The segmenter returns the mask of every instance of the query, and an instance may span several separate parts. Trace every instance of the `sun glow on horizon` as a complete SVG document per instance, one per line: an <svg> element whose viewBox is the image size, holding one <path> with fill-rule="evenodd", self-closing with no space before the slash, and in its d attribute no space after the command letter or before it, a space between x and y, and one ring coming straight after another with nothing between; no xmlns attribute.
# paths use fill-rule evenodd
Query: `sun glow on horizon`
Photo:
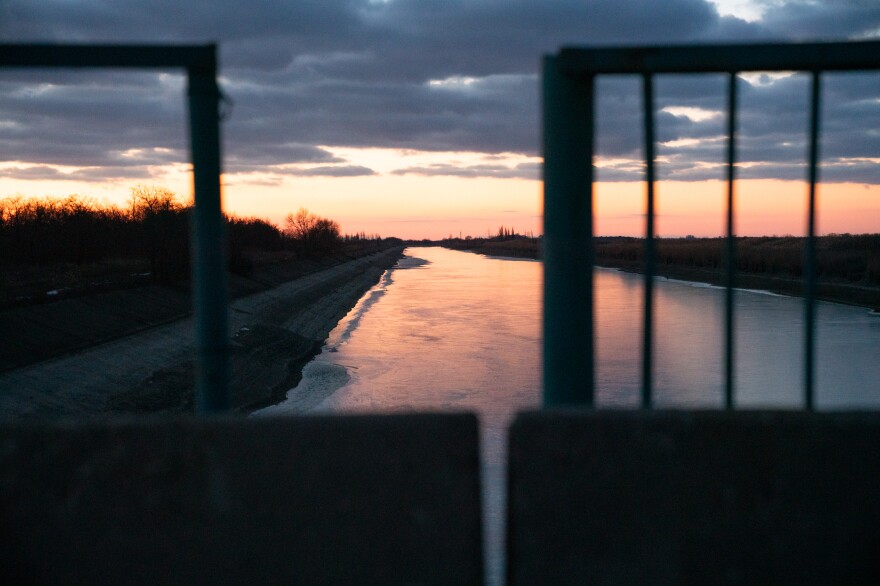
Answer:
<svg viewBox="0 0 880 586"><path fill-rule="evenodd" d="M270 166L254 171L222 175L224 209L233 215L262 218L281 226L287 214L301 207L339 222L344 232L377 234L411 239L436 239L458 234L476 236L496 233L500 225L525 233L542 233L542 184L539 178L540 158L511 153L433 152L399 149L320 146L333 157L331 162ZM118 205L126 205L132 185L149 184L165 187L187 199L192 196L191 165L183 163L150 168L151 178L88 181L77 178L82 168L57 168L51 179L8 176L15 168L28 170L28 163L4 163L7 176L0 178L0 197L65 197L73 194ZM740 235L804 234L806 223L806 184L802 181L761 180L737 180L735 232ZM725 232L726 182L719 180L698 181L661 181L657 183L657 233L662 236L719 236ZM880 185L828 183L818 186L818 227L820 233L880 233ZM644 235L645 183L638 181L602 183L602 168L624 168L632 161L600 161L595 194L596 235Z"/></svg>
<svg viewBox="0 0 880 586"><path fill-rule="evenodd" d="M807 186L805 182L761 179L737 180L734 185L735 233L741 236L786 235L802 235L806 233L807 213ZM726 182L717 179L700 182L661 181L655 185L656 230L661 237L678 237L689 235L711 237L723 235L726 231ZM880 233L880 186L849 183L829 183L817 185L817 230L819 234L842 233ZM645 186L643 182L598 183L596 189L596 235L644 236Z"/></svg>

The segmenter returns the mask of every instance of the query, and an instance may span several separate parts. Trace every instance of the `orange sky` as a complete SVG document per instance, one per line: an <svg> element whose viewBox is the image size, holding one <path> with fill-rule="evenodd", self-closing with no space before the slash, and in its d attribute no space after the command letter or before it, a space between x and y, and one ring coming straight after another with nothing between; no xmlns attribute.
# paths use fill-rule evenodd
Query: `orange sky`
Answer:
<svg viewBox="0 0 880 586"><path fill-rule="evenodd" d="M481 161L482 155L463 153L396 153L387 149L368 149L357 160L378 171L376 175L361 177L308 177L277 174L224 177L224 209L237 215L262 217L280 225L285 215L301 207L338 221L346 233L364 232L406 238L441 238L450 235L485 235L503 225L524 232L541 233L541 181L516 178L473 178L392 174L392 170L442 160L465 166ZM737 182L737 233L741 235L803 234L805 230L806 186L802 181L744 180ZM721 181L659 183L657 187L657 232L662 236L713 236L723 234L725 183ZM819 233L857 233L880 232L880 185L826 184L819 187ZM645 187L641 182L598 183L596 194L597 233L603 235L643 235ZM126 202L131 182L34 181L1 179L0 197L16 195L62 197L74 193L121 204ZM191 193L191 179L187 165L183 164L157 170L155 183L187 196ZM512 167L530 159L517 154L500 160ZM343 152L347 159L355 158L356 153Z"/></svg>
<svg viewBox="0 0 880 586"><path fill-rule="evenodd" d="M799 181L759 180L740 180L735 183L735 232L740 235L801 235L806 232L807 184ZM721 181L699 182L661 182L656 186L657 232L664 236L713 236L723 234L726 228L726 183ZM817 192L817 225L819 233L880 233L880 186L845 183L819 185ZM619 234L642 235L644 230L642 217L645 207L645 187L643 183L600 183L597 189L597 233L605 235Z"/></svg>

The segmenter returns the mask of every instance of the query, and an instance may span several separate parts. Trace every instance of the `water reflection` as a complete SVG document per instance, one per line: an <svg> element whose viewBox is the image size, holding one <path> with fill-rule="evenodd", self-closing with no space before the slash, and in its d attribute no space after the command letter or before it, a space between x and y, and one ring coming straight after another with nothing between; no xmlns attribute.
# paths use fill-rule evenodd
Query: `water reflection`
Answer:
<svg viewBox="0 0 880 586"><path fill-rule="evenodd" d="M345 373L316 367L311 373L338 387L320 406L324 410L475 409L489 418L540 403L540 342L541 264L533 261L497 259L438 248L412 248L398 268L389 271L333 333L317 363L345 368ZM717 407L722 405L724 293L720 288L659 278L655 287L655 404L660 407ZM794 407L800 405L803 380L803 300L760 292L738 291L736 295L736 403L745 406ZM880 393L870 381L880 380L880 319L861 308L817 303L817 405L832 408L880 405ZM609 269L596 269L597 403L601 406L637 406L639 398L643 295L642 276Z"/></svg>
<svg viewBox="0 0 880 586"><path fill-rule="evenodd" d="M286 402L268 409L264 413L298 412L314 408L319 411L472 410L480 413L489 573L491 583L500 583L505 443L507 425L515 411L540 405L540 333L542 266L539 262L491 258L438 248L412 248L397 268L388 272L331 334L324 352L305 368L303 381ZM703 285L658 279L655 289L655 404L660 407L716 407L722 405L722 380L724 295L721 289ZM736 402L742 406L797 406L801 404L802 369L802 300L756 292L736 293ZM817 310L817 405L823 407L880 406L880 320L862 309L819 302ZM597 403L601 406L636 406L639 399L643 290L641 276L608 269L596 269Z"/></svg>

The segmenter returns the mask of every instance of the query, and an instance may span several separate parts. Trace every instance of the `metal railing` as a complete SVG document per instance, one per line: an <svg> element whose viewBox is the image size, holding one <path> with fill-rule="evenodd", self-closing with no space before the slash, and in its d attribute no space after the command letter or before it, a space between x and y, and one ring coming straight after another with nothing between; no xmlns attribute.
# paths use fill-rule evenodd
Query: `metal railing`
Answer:
<svg viewBox="0 0 880 586"><path fill-rule="evenodd" d="M818 179L820 125L821 73L829 71L863 71L880 69L880 41L800 44L766 44L585 49L564 47L557 55L545 57L543 67L544 235L544 405L576 405L593 407L595 386L593 312L593 206L595 111L595 78L607 74L634 74L643 77L645 180L647 185L641 399L642 408L652 407L653 278L655 273L654 193L655 173L654 76L658 74L719 73L728 75L727 110L726 274L724 364L724 404L729 410L734 405L734 288L735 284L734 193L736 150L737 75L746 71L803 71L811 73L808 164L808 215L804 265L804 403L807 410L814 409L815 299L816 284L815 249L816 186Z"/></svg>
<svg viewBox="0 0 880 586"><path fill-rule="evenodd" d="M0 44L0 68L113 68L136 69L183 69L187 75L191 156L193 167L195 204L191 229L192 275L196 345L196 410L200 413L223 411L229 407L228 390L229 366L228 357L227 292L224 233L224 223L221 210L220 187L219 91L216 80L217 73L216 46L109 45Z"/></svg>

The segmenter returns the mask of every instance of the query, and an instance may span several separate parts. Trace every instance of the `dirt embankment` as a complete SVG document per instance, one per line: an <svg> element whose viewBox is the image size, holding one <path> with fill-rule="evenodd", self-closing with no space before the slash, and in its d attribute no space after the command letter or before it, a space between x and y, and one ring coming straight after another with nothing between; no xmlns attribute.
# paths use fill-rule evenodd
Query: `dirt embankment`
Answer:
<svg viewBox="0 0 880 586"><path fill-rule="evenodd" d="M173 318L161 325L143 324L139 332L27 366L8 367L0 376L0 420L114 413L185 413L193 410L192 318ZM298 382L302 366L312 358L335 325L359 299L402 254L402 248L395 248L322 269L258 293L238 298L230 304L231 396L235 410L247 411L281 400L287 390ZM93 299L86 311L75 317L84 343L101 341L103 333L89 330L92 322L100 324L102 309L99 302ZM139 300L116 301L106 311L137 315L142 308ZM52 320L43 316L39 328L52 338ZM16 336L11 330L4 334L5 346L15 343ZM170 306L183 306L171 296L159 300ZM37 337L31 330L26 337L31 340ZM71 329L69 316L65 328ZM19 327L27 327L26 319Z"/></svg>

